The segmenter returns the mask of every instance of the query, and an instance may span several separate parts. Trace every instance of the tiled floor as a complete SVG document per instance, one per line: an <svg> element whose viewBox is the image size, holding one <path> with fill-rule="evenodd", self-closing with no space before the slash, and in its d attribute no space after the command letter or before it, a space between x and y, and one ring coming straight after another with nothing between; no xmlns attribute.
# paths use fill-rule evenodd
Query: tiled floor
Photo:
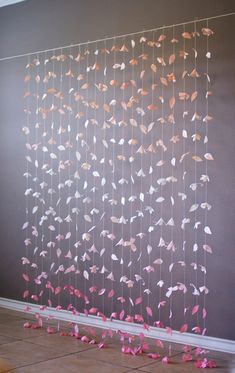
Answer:
<svg viewBox="0 0 235 373"><path fill-rule="evenodd" d="M67 336L61 336L59 334L47 334L45 328L36 330L28 329L23 328L23 323L31 317L25 314L0 308L0 373L7 372L18 373L74 373L94 373L98 372L102 373L149 372L194 372L198 371L193 362L182 363L182 345L172 344L171 359L171 363L166 365L161 363L161 359L155 360L148 358L146 354L138 356L132 356L121 353L120 349L120 345L115 339L111 340L107 347L103 349L98 349L96 345L85 344L75 338ZM215 359L218 367L213 370L216 372L235 372L235 358L230 354L212 352L209 357ZM165 351L161 351L162 356L166 355L169 349L169 345L165 344Z"/></svg>

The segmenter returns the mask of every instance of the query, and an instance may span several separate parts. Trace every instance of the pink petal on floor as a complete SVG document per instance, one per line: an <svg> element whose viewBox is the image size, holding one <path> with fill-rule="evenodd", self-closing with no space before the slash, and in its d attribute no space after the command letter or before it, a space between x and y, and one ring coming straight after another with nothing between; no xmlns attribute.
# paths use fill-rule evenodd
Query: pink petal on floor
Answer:
<svg viewBox="0 0 235 373"><path fill-rule="evenodd" d="M106 347L104 342L100 342L98 345L98 348L101 349Z"/></svg>
<svg viewBox="0 0 235 373"><path fill-rule="evenodd" d="M86 335L81 337L81 341L85 343L89 343L90 341L90 340Z"/></svg>
<svg viewBox="0 0 235 373"><path fill-rule="evenodd" d="M96 342L93 338L89 343L90 344L96 344Z"/></svg>
<svg viewBox="0 0 235 373"><path fill-rule="evenodd" d="M147 354L148 357L156 360L160 358L161 356L159 354L155 353L151 353Z"/></svg>
<svg viewBox="0 0 235 373"><path fill-rule="evenodd" d="M169 364L170 362L169 358L166 356L162 358L162 363L165 364Z"/></svg>
<svg viewBox="0 0 235 373"><path fill-rule="evenodd" d="M207 366L209 368L216 368L217 366L215 361L211 360L209 360Z"/></svg>
<svg viewBox="0 0 235 373"><path fill-rule="evenodd" d="M123 345L121 350L122 352L122 353L126 354L130 354L131 352L131 348L127 346Z"/></svg>
<svg viewBox="0 0 235 373"><path fill-rule="evenodd" d="M183 362L187 362L192 361L193 358L191 354L186 354L186 353L182 355L182 360Z"/></svg>
<svg viewBox="0 0 235 373"><path fill-rule="evenodd" d="M46 331L47 331L48 334L55 334L56 332L56 330L52 327L47 327Z"/></svg>

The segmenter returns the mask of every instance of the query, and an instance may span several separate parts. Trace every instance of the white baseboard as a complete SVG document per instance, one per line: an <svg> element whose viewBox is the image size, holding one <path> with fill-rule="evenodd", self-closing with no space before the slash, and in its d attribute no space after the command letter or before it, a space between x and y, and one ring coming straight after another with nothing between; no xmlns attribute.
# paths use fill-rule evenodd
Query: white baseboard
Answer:
<svg viewBox="0 0 235 373"><path fill-rule="evenodd" d="M91 326L104 329L120 330L134 335L138 335L142 332L144 332L145 336L149 338L165 340L170 342L199 347L212 350L235 354L235 341L207 336L202 336L197 334L187 333L181 333L173 330L172 335L166 333L165 329L153 327L143 331L143 326L139 324L122 321L113 319L113 321L108 320L105 322L99 317L91 315L87 316L84 314L74 315L72 312L64 310L57 310L51 307L48 307L42 311L40 309L40 305L23 302L0 297L0 307L18 311L25 312L25 307L29 305L30 309L27 313L39 313L44 317L50 316L58 320Z"/></svg>
<svg viewBox="0 0 235 373"><path fill-rule="evenodd" d="M0 0L0 7L2 7L10 5L24 1L25 0Z"/></svg>

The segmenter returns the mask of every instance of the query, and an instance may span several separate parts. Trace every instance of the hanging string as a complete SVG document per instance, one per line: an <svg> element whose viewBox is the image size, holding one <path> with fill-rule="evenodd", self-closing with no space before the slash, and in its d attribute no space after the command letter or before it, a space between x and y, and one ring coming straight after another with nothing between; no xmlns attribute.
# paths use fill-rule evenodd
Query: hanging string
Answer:
<svg viewBox="0 0 235 373"><path fill-rule="evenodd" d="M45 154L47 150L46 144L45 140L47 132L46 127L46 99L45 101L46 96L44 97L45 93L42 97L43 103L43 113L44 111L43 120L43 124L42 145L43 152L42 157L42 200L43 198L42 209L42 217L43 215L44 217L46 208L45 207L46 202L45 201L45 185L44 187L45 179L45 170L44 172L45 158L46 158ZM47 53L45 52L44 60L43 75L43 92L46 92L46 76L47 70L46 66L47 62ZM45 239L44 222L42 221L41 227L42 226L41 230L42 234L41 239L41 251L45 250L44 249ZM44 271L44 257L45 256L41 255L41 267L43 273ZM44 300L44 291L42 294L41 301L42 305L44 303L43 298ZM40 221L39 224L40 226Z"/></svg>
<svg viewBox="0 0 235 373"><path fill-rule="evenodd" d="M174 176L174 146L175 124L175 104L173 104L172 112L173 116L172 131L172 144L171 165L171 174L172 178L171 185L171 218L174 222L174 184L173 180ZM173 62L172 66L173 70L172 93L172 97L175 101L175 58L173 58ZM170 322L170 327L172 330L172 316L173 292L172 292L170 296L170 316L169 314ZM174 57L175 55L175 29L173 24L172 32L172 36L173 40L172 45L172 51ZM171 241L174 248L174 227L173 222L172 221L171 230ZM173 268L171 268L170 275L170 285L172 289L173 283ZM171 256L171 266L174 262L174 249L173 250L172 248L170 258ZM169 349L171 355L171 343Z"/></svg>
<svg viewBox="0 0 235 373"><path fill-rule="evenodd" d="M51 112L52 112L51 119L51 145L50 164L50 188L48 192L50 191L50 208L53 209L53 195L54 191L53 186L53 177L54 173L53 166L53 158L51 155L54 154L54 141L55 143L54 136L54 93L52 95L52 99ZM50 262L51 264L52 256L52 231L50 228L50 241L49 256ZM52 305L51 298L51 289L48 289L49 292L48 303L50 307ZM52 68L52 75L54 76L55 72L55 60L53 57ZM49 268L49 283L51 283L51 274L52 268ZM52 211L50 211L50 221L49 225L52 226ZM52 85L53 93L55 89L55 87L54 78L52 80ZM54 56L55 55L55 51L54 50L53 55Z"/></svg>
<svg viewBox="0 0 235 373"><path fill-rule="evenodd" d="M38 139L39 117L39 86L40 79L39 70L39 61L38 56L37 54L36 58L38 62L36 65L36 75L35 79L36 85L36 114L35 135L35 177L34 182L35 180L35 185L34 196L35 194L34 202L34 206L38 206L38 169L39 165L38 160ZM38 233L37 229L38 225L38 207L34 215L34 229L33 233L35 236L35 258L36 264L39 264L38 263ZM38 288L37 281L35 284L35 294L37 294ZM37 265L36 270L36 279L38 275L38 265Z"/></svg>
<svg viewBox="0 0 235 373"><path fill-rule="evenodd" d="M26 228L25 233L26 237L25 239L26 253L26 257L28 260L29 253L28 244L26 244L26 241L29 237L29 177L32 177L31 175L29 176L29 158L30 156L29 149L26 145L26 183L25 204L25 216ZM27 90L26 95L27 93L26 110L26 123L27 127L25 131L27 144L29 144L30 138L30 128L29 130L30 123L30 119L29 121L30 115L30 98L31 94L30 87L30 79L28 79L27 82ZM30 282L26 281L26 291L27 296L26 298L28 302L29 300L29 283ZM30 59L30 55L28 55L27 64L28 67L31 63ZM26 275L29 276L29 272L28 263L26 266Z"/></svg>
<svg viewBox="0 0 235 373"><path fill-rule="evenodd" d="M196 266L195 275L195 285L198 292L198 257L197 253L198 249L197 238L197 231L196 227L197 217L197 210L196 208L194 214L195 222L194 220L195 226L194 224L195 236L195 240L194 244L196 248L195 249L195 260ZM194 113L195 117L194 122L194 131L195 139L194 141L195 145L194 149L195 155L196 158L197 154L197 119L197 99L195 99L194 102ZM197 37L196 20L194 23L194 67L196 73L197 70ZM196 207L197 201L197 163L195 158L195 166L194 171L195 185L194 198L195 196L194 203ZM197 78L196 74L195 72L194 82L194 92L197 92ZM198 313L197 311L197 327L199 323ZM198 295L196 295L196 304L198 304Z"/></svg>
<svg viewBox="0 0 235 373"><path fill-rule="evenodd" d="M125 73L125 69L124 67L122 75L123 85L122 99L123 103L122 108L122 132L121 130L123 140L125 139L124 130L124 126L125 114L124 110L125 96L125 86L126 80L125 82L126 77ZM122 183L121 188L121 213L122 219L124 216L124 206L125 202L124 191L124 187ZM124 175L124 169L123 171L124 165L124 142L122 145L122 149L121 170L121 179L123 179ZM122 249L121 254L122 252L121 259L121 276L123 279L124 273L124 262L123 258L124 252L124 246L122 243ZM121 231L121 237L124 241L124 224L122 220ZM124 293L124 283L122 280L122 288L121 293L123 299ZM125 66L125 50L123 53L123 62ZM125 37L123 40L123 44L125 47ZM124 197L124 202L123 200Z"/></svg>
<svg viewBox="0 0 235 373"><path fill-rule="evenodd" d="M59 241L58 239L59 245L58 245L60 248L61 236L61 220L60 222L61 216L61 166L61 150L59 151L58 166L58 181L59 185L58 190L58 214L59 218L58 223L58 231ZM60 103L59 124L59 128L58 132L59 136L59 145L61 148L62 142L62 102L63 97L60 97ZM62 58L60 58L60 81L59 90L61 95L62 95L63 83L63 63ZM59 289L60 285L60 270L58 270L57 281L57 286ZM58 294L58 300L57 305L59 306L61 302L61 291L59 291ZM60 257L62 255L57 255L58 269L59 269L61 264ZM63 50L62 52L62 48L60 51L60 55L62 56Z"/></svg>
<svg viewBox="0 0 235 373"><path fill-rule="evenodd" d="M93 189L94 187L93 194L93 209L95 209L95 198L96 182L96 178L94 172L96 169L96 134L97 110L96 106L97 102L97 93L96 95L97 89L96 87L97 83L97 45L96 43L95 50L95 60L94 67L95 65L95 70L94 75L95 73L94 86L94 114L95 118L93 140L93 150L94 156L93 154L94 159L93 164ZM92 266L93 268L95 264L95 260L94 256L95 254L93 249L92 256ZM95 245L95 233L94 228L92 232L93 245ZM95 283L95 275L96 269L93 273L92 287ZM93 217L92 222L93 220L93 226L95 226L95 214L93 210ZM92 304L94 304L94 291L92 294Z"/></svg>
<svg viewBox="0 0 235 373"><path fill-rule="evenodd" d="M69 48L70 46L74 47L91 44L93 43L104 42L104 40L109 41L107 40L112 40L116 39L135 35L142 34L142 31L138 31L136 32L128 33L126 34L113 36L95 40L77 43L72 45L60 46L56 48L52 48L50 49L31 52L7 57L0 58L0 62L2 61L23 57L34 54L38 53L38 54L57 50ZM198 19L197 22L199 22L208 21L208 20L221 18L235 15L235 12L230 12L232 13L228 13L210 17ZM173 25L164 25L153 29L145 30L146 33L155 31L162 30L169 28L172 28ZM196 21L193 20L180 23L174 25L176 27L194 23Z"/></svg>
<svg viewBox="0 0 235 373"><path fill-rule="evenodd" d="M153 69L152 68L151 87L151 105L154 105L154 100L155 80L155 73ZM150 186L154 185L153 184L153 151L151 151L150 154L150 168L149 172L151 172L150 177ZM147 306L150 307L150 272L148 272L147 287L148 287L147 300ZM149 227L152 227L152 215L153 211L149 209ZM154 65L155 61L155 46L153 46L152 49L152 65ZM149 244L152 248L152 231L150 231L149 236ZM151 252L147 254L149 259L148 264L150 268L151 265ZM149 204L150 208L152 208L152 193L150 193ZM154 120L154 110L151 110L151 121L153 124ZM151 144L152 147L153 145L153 131L152 129L150 138ZM152 35L153 43L155 40L155 32L154 31ZM149 325L149 315L147 312L147 322Z"/></svg>
<svg viewBox="0 0 235 373"><path fill-rule="evenodd" d="M46 210L45 191L45 181L46 163L45 165L46 157L46 152L48 152L48 150L46 144L47 129L46 122L47 115L46 114L47 109L46 108L46 93L44 93L42 97L43 103L43 124L42 145L43 152L42 157L42 182L41 186L43 203L42 212L42 217L46 216L45 215ZM46 92L46 88L47 80L46 76L47 72L47 68L46 66L48 61L47 57L47 53L46 52L44 57L43 76L43 92ZM42 226L41 248L42 252L44 250L45 242L45 225L43 220L38 224ZM41 264L42 272L44 272L44 255L42 255L41 258ZM42 304L44 303L43 298L44 300L44 291L42 294L41 300Z"/></svg>
<svg viewBox="0 0 235 373"><path fill-rule="evenodd" d="M131 125L131 157L130 155L131 160L130 165L130 169L131 179L134 177L133 176L133 162L134 146L133 142L134 134L134 126ZM130 238L132 238L132 228L133 220L131 220L133 216L133 202L131 199L130 204L130 217L131 215L130 222ZM133 118L134 110L134 103L133 99L134 95L134 86L135 85L131 84L131 95L132 99L131 106L131 118ZM131 263L130 268L129 266L130 270L129 277L131 282L132 280L132 251L130 248L129 255L129 263ZM135 51L134 53L135 46L135 42L134 35L132 35L133 38L131 43L132 51L132 60L136 59L135 58ZM135 68L133 63L131 66L131 78L134 82L134 78ZM130 192L132 198L133 190L133 184L132 180L131 181L130 186ZM129 298L132 299L132 287L130 287L129 290ZM131 316L132 312L132 306L130 302L129 304L129 313Z"/></svg>
<svg viewBox="0 0 235 373"><path fill-rule="evenodd" d="M71 104L71 81L72 75L71 66L72 58L71 51L71 47L69 50L69 70L67 74L69 75L69 86L68 93L69 97L68 118L68 124L67 128L68 132L68 157L69 155L68 164L68 215L68 230L70 233L68 240L68 249L69 255L71 252L71 191L71 178L70 180L71 174L71 145L72 147L71 140L71 117L72 113ZM71 271L69 271L69 285L71 286L72 284ZM70 305L72 302L72 292L69 292L70 301ZM71 262L71 259L69 259L69 262Z"/></svg>
<svg viewBox="0 0 235 373"><path fill-rule="evenodd" d="M209 37L207 34L206 39L206 91L206 118L209 114L209 83L208 79L209 73L209 59L210 55L209 46ZM204 275L204 287L203 304L204 312L206 312L206 291L205 293L206 285L206 278L207 254L205 249L204 251L204 268L205 266ZM207 226L208 212L208 179L205 184L205 202L206 206L205 211L205 222L204 226ZM206 128L206 138L205 145L206 155L208 152L208 123L206 120L205 124ZM208 175L208 161L206 157L205 162L205 174ZM203 326L204 332L206 329L206 315L204 315L203 320ZM204 244L207 245L207 235L208 234L204 233ZM207 19L206 25L207 29L209 26L208 21Z"/></svg>
<svg viewBox="0 0 235 373"><path fill-rule="evenodd" d="M183 163L183 197L181 197L183 200L183 217L182 221L184 222L186 218L186 165L185 158L184 156ZM187 247L185 239L185 234L186 224L184 224L182 231L183 240L182 244L183 250L183 261L184 263L183 268L183 272L184 286L186 283L186 247ZM186 100L184 97L183 102L183 129L182 133L183 143L183 154L187 153L186 152L186 141L185 137L186 129ZM186 70L186 63L185 52L186 54L185 38L183 38L183 70L182 75ZM183 295L183 307L184 321L186 317L186 293L184 290ZM186 81L184 76L183 81L183 92L185 95L186 91ZM183 25L183 34L185 31L185 25Z"/></svg>
<svg viewBox="0 0 235 373"><path fill-rule="evenodd" d="M113 97L114 102L112 115L113 113L112 134L112 138L115 139L115 126L116 120L115 116L116 98L116 68L114 68L113 79L114 80ZM114 198L114 191L115 173L115 161L114 163L115 157L115 147L116 146L112 145L112 196L111 200L112 208L111 207L112 212L112 216L114 216L114 206L113 202ZM114 50L113 61L115 67L116 61L116 41L114 38L113 48L114 46ZM114 241L112 237L112 244L111 243L112 249L111 258L112 258L114 250ZM113 311L113 297L111 297L111 314ZM114 231L113 220L111 226L112 235L113 237ZM113 275L113 259L111 259L111 272ZM111 280L111 288L113 292L113 280Z"/></svg>
<svg viewBox="0 0 235 373"><path fill-rule="evenodd" d="M165 122L164 101L164 84L161 84L161 116L162 120L161 127L161 138L163 145L164 143L164 128ZM162 281L162 245L160 245L160 259L159 280ZM159 303L162 302L162 284L160 284L159 289ZM163 37L162 46L162 54L161 56L163 62L164 60L164 48L165 42ZM162 78L164 78L165 71L164 67L164 63L162 63L162 67L161 72ZM163 205L161 201L160 211L161 219L163 219ZM161 148L161 160L164 161L164 150L162 145ZM161 223L160 228L160 236L162 239L163 231L163 226ZM161 182L160 189L160 194L162 198L163 187L162 183ZM159 306L159 321L161 321L161 306ZM161 172L160 170L161 176L161 180L163 177L163 167L161 167ZM163 27L162 35L165 36L165 30Z"/></svg>
<svg viewBox="0 0 235 373"><path fill-rule="evenodd" d="M79 187L79 175L78 170L79 162L80 161L76 160L76 189L75 193L76 203L76 218L75 222L76 226L76 241L75 245L76 253L75 255L77 264L77 268L75 276L75 288L78 289L78 277L80 270L79 271L78 256L78 213L79 215L78 206L78 197L77 195ZM76 152L79 152L80 147L79 146L79 136L78 136L80 128L80 97L78 97L77 102L77 111L76 132ZM78 75L80 74L80 70L81 66L80 62L81 56L80 46L79 45L78 52L79 57L77 60L77 71ZM77 95L80 95L79 79L77 77ZM76 297L75 302L75 308L78 309L78 297Z"/></svg>
<svg viewBox="0 0 235 373"><path fill-rule="evenodd" d="M106 173L106 145L105 147L106 141L106 114L105 105L107 105L106 100L106 90L104 90L103 99L103 109L104 107L103 114L103 165L102 172L104 180L103 181L103 185L102 194L103 196L105 195ZM105 250L105 236L104 232L105 228L105 199L103 198L102 203L103 204L102 209L102 250ZM104 84L106 87L107 66L107 52L106 39L104 42ZM105 265L104 257L104 253L103 251L102 260L102 267L103 273L102 278L103 290L105 287L105 276L104 263ZM103 302L102 307L103 314L105 314L105 297L102 298Z"/></svg>
<svg viewBox="0 0 235 373"><path fill-rule="evenodd" d="M140 203L140 229L141 235L143 232L143 204L142 200L143 190L143 179L142 181L143 176L141 174L140 179L140 196L141 194ZM139 274L141 278L142 276L142 236L140 236L140 241L139 248L140 246L139 264ZM141 46L141 71L143 72L144 70L144 44L142 41ZM139 293L140 299L142 296L142 282L140 279L139 284L139 289L140 295ZM142 94L141 99L141 109L143 112L144 108L144 97ZM141 153L140 156L140 168L142 172L143 162L143 157ZM143 93L144 87L144 72L142 78L141 87ZM143 146L143 133L141 130L141 136L140 145ZM142 302L140 304L140 313L142 316L143 312ZM144 124L143 119L143 115L141 115L141 125L143 126ZM144 31L142 35L144 37L145 33Z"/></svg>
<svg viewBox="0 0 235 373"><path fill-rule="evenodd" d="M85 172L85 191L86 189L85 196L85 215L87 215L87 200L88 194L87 190L88 186L88 179L87 175L88 171L87 168L88 154L88 147L89 149L88 142L88 130L87 130L89 123L88 110L89 92L88 94L89 86L89 78L88 74L89 68L89 56L90 52L88 48L88 43L87 43L85 52L84 53L86 56L86 83L87 87L86 92L86 103L85 124L85 139L86 145L85 143L86 148L85 155L85 161L86 165ZM84 283L84 293L86 296L87 292L87 281L85 278ZM85 255L87 255L87 240L85 237ZM87 259L85 256L85 261L84 270L87 271ZM87 235L87 223L85 218L85 232ZM86 302L85 305L86 307Z"/></svg>

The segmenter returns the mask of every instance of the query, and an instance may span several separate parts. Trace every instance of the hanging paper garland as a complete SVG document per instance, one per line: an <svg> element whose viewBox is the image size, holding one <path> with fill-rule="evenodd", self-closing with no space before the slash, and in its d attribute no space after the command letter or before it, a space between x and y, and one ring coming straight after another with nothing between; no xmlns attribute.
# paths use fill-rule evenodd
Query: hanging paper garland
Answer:
<svg viewBox="0 0 235 373"><path fill-rule="evenodd" d="M143 324L144 330L150 326L165 327L168 334L174 329L206 334L206 295L209 291L206 285L206 259L212 252L210 236L212 232L208 222L208 211L212 208L208 201L208 164L215 159L208 149L208 127L213 118L209 111L210 86L209 65L210 58L209 39L214 33L207 26L200 29L195 21L193 32L173 25L172 30L162 29L161 33L144 31L140 38L135 35L63 49L58 53L38 53L36 57L30 56L27 62L25 104L26 125L22 128L26 138L26 220L24 224L26 253L22 258L24 269L23 278L26 283L23 299L45 305L101 316L104 321L109 317Z"/></svg>

